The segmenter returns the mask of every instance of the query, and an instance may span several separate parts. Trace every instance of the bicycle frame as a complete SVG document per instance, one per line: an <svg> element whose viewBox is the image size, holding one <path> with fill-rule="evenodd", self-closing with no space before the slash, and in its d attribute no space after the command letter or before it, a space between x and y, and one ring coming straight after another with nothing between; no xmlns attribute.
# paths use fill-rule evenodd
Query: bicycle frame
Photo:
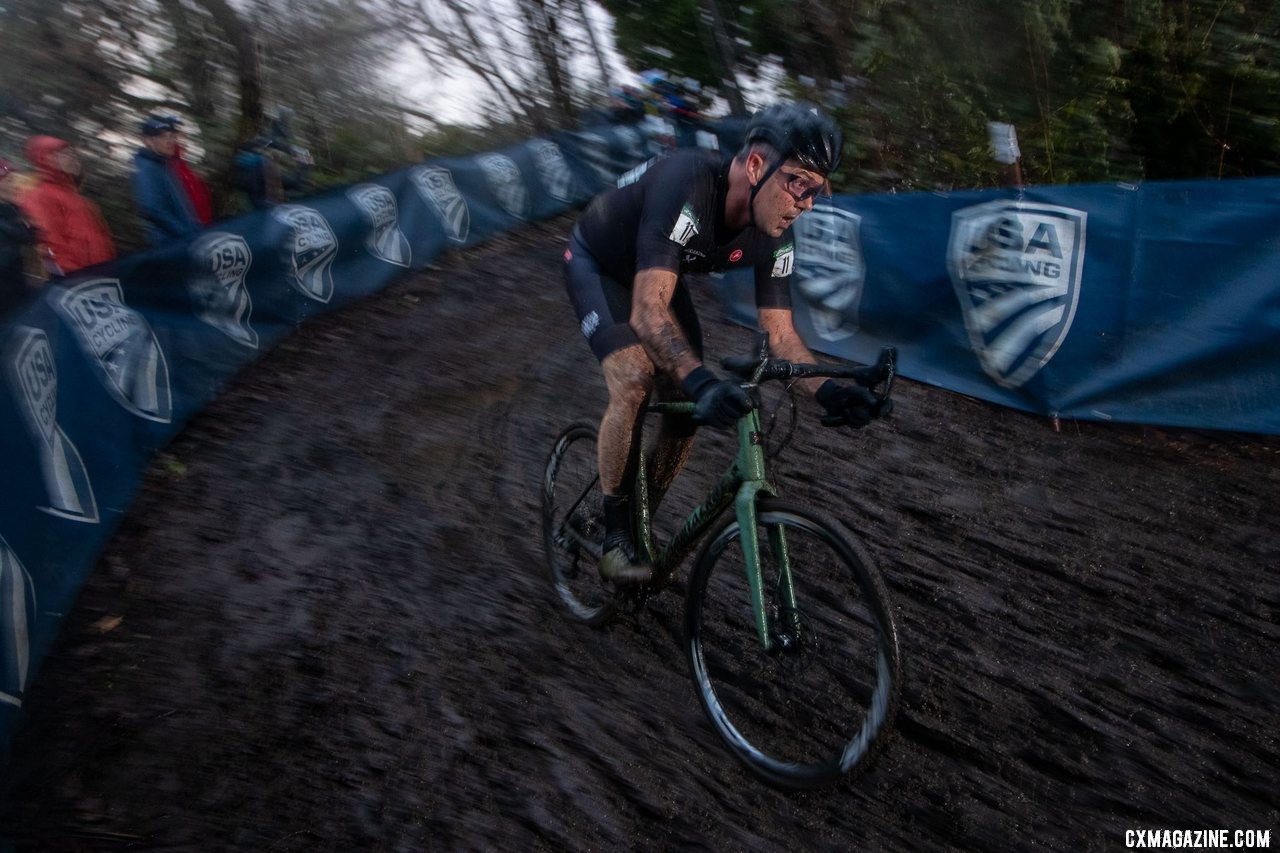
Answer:
<svg viewBox="0 0 1280 853"><path fill-rule="evenodd" d="M766 480L764 444L758 409L754 408L737 422L739 453L704 500L690 512L679 530L665 547L656 552L652 531L652 510L649 499L645 454L641 451L635 482L637 524L639 547L661 578L673 573L690 549L732 503L739 525L752 610L760 642L766 651L772 650L775 642L770 633L768 615L765 608L756 515L756 496L762 492L776 495L776 491ZM780 610L788 616L790 630L798 630L799 622L785 537L781 527L770 530L770 543L779 565ZM689 401L650 404L648 411L662 414L691 415L695 405Z"/></svg>

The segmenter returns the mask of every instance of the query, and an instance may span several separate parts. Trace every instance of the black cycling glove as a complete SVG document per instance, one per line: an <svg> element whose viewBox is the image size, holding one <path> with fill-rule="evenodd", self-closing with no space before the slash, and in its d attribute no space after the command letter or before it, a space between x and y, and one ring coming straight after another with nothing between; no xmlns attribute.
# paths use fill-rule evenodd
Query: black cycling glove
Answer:
<svg viewBox="0 0 1280 853"><path fill-rule="evenodd" d="M746 393L737 382L719 379L705 366L699 366L682 381L682 388L686 396L695 403L694 422L720 428L730 427L753 408Z"/></svg>
<svg viewBox="0 0 1280 853"><path fill-rule="evenodd" d="M835 427L846 425L855 428L861 428L869 424L873 418L889 414L890 404L887 400L882 403L867 389L857 385L842 385L829 378L818 390L815 396L816 400L827 411L827 415L821 418L823 425Z"/></svg>

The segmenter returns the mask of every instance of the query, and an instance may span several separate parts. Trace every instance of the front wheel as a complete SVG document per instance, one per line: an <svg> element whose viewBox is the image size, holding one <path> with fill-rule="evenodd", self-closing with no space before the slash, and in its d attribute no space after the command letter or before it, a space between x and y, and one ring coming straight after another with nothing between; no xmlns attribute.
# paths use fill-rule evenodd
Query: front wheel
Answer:
<svg viewBox="0 0 1280 853"><path fill-rule="evenodd" d="M758 552L763 581L762 602L771 650L761 641L753 612L739 522L730 516L707 541L692 572L686 610L686 645L696 691L709 719L736 757L761 779L781 788L806 789L830 784L867 765L895 714L900 690L900 669L897 631L884 584L872 562L839 525L821 515L764 495L757 501ZM793 595L788 595L783 565L789 565Z"/></svg>
<svg viewBox="0 0 1280 853"><path fill-rule="evenodd" d="M595 626L602 625L614 617L616 609L613 593L599 577L598 568L604 535L603 496L598 475L596 428L588 423L574 423L557 437L546 466L542 491L544 548L553 594L563 613L572 620Z"/></svg>

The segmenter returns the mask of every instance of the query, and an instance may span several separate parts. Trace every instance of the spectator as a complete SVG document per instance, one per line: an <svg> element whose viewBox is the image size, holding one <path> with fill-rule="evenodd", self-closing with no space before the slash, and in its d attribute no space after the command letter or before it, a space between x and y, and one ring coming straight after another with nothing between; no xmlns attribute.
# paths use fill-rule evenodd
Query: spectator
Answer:
<svg viewBox="0 0 1280 853"><path fill-rule="evenodd" d="M203 228L212 224L214 218L213 213L212 195L207 184L191 167L185 158L180 136L181 132L181 120L174 116L170 116L165 119L171 124L179 137L174 149L174 155L171 164L191 204L196 218Z"/></svg>
<svg viewBox="0 0 1280 853"><path fill-rule="evenodd" d="M253 210L264 210L281 201L283 197L279 172L274 161L267 152L270 142L267 138L259 136L247 141L238 147L233 159L233 183L236 188L245 193Z"/></svg>
<svg viewBox="0 0 1280 853"><path fill-rule="evenodd" d="M38 172L38 183L21 197L19 204L36 228L44 259L52 274L65 275L82 268L113 259L116 253L109 230L97 206L78 192L78 183L82 173L82 166L77 150L68 141L48 136L34 136L26 144L26 156Z"/></svg>
<svg viewBox="0 0 1280 853"><path fill-rule="evenodd" d="M151 116L143 122L141 130L144 145L134 154L135 172L133 178L134 197L144 222L144 228L149 245L155 247L176 239L190 238L198 234L202 227L191 200L176 170L177 128L171 119Z"/></svg>
<svg viewBox="0 0 1280 853"><path fill-rule="evenodd" d="M20 301L31 283L26 274L26 257L29 249L36 246L36 231L15 203L18 189L18 181L13 164L0 157L0 318Z"/></svg>

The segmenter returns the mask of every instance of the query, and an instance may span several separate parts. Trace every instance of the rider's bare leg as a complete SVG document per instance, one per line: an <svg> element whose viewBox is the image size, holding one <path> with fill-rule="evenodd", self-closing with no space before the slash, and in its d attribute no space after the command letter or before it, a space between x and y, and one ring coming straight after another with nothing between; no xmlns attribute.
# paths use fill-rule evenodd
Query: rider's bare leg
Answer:
<svg viewBox="0 0 1280 853"><path fill-rule="evenodd" d="M629 483L636 467L634 462L640 449L637 445L642 411L653 388L655 367L649 357L639 345L631 345L606 356L601 362L609 397L598 434L598 462L604 499L605 529L604 552L600 564L601 576L618 583L642 583L652 579L653 567L637 557Z"/></svg>
<svg viewBox="0 0 1280 853"><path fill-rule="evenodd" d="M609 398L600 426L598 441L598 460L602 490L607 495L624 495L627 474L639 428L641 411L653 390L655 369L653 363L638 343L616 351L602 359L602 367Z"/></svg>
<svg viewBox="0 0 1280 853"><path fill-rule="evenodd" d="M666 492L685 465L690 454L696 429L689 416L663 416L648 470L648 498L651 512L655 512Z"/></svg>

